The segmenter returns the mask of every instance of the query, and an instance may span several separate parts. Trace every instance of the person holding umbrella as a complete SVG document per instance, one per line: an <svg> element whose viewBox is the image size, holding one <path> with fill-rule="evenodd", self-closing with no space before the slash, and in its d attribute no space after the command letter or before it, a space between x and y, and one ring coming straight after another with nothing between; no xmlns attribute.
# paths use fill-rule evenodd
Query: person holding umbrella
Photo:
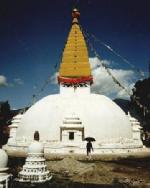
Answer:
<svg viewBox="0 0 150 188"><path fill-rule="evenodd" d="M91 142L96 140L92 137L86 137L88 138L83 139L87 141L86 147L87 155L88 157L90 154L92 149L93 152L94 151L93 148L93 147Z"/></svg>

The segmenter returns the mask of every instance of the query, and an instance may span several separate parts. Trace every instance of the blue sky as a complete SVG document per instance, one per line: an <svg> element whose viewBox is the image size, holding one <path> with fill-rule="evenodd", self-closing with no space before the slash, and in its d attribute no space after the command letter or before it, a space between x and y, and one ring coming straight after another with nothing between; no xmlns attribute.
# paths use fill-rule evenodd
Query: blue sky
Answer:
<svg viewBox="0 0 150 188"><path fill-rule="evenodd" d="M80 22L83 28L94 35L117 51L121 55L129 60L132 64L146 72L150 58L150 23L149 14L150 0L76 0L57 0L53 1L47 0L1 0L0 3L0 83L0 101L8 100L12 108L21 108L29 104L32 100L32 95L37 93L49 76L53 76L56 71L53 66L58 64L57 71L60 63L62 52L71 24L71 11L75 3L81 12ZM115 68L129 70L129 66L124 64L121 59L120 59L111 53L98 42L93 42L96 49L102 58L112 63L110 66ZM38 98L54 93L58 92L58 87L50 82L47 87ZM89 56L93 56L91 52Z"/></svg>

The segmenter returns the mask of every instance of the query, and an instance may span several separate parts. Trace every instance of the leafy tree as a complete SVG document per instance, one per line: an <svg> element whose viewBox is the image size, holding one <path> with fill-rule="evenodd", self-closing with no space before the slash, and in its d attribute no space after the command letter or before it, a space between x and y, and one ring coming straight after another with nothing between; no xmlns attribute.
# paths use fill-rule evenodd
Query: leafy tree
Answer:
<svg viewBox="0 0 150 188"><path fill-rule="evenodd" d="M7 124L8 120L12 119L11 118L11 115L10 106L8 102L8 101L4 102L0 102L0 145L2 145L6 143L7 142L8 134L8 122Z"/></svg>
<svg viewBox="0 0 150 188"><path fill-rule="evenodd" d="M149 146L150 144L150 78L141 80L136 83L133 90L133 95L131 97L131 103L134 110L140 119L143 129L143 130L145 133L148 144Z"/></svg>

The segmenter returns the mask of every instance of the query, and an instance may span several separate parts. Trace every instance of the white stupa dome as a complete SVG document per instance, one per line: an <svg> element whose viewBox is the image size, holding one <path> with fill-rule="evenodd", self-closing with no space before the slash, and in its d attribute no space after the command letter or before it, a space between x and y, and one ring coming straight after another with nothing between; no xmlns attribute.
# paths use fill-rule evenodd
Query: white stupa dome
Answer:
<svg viewBox="0 0 150 188"><path fill-rule="evenodd" d="M128 118L120 107L117 105L110 99L102 95L92 94L88 94L82 95L75 93L67 95L60 94L54 95L50 95L42 99L32 106L24 115L17 131L17 140L24 138L28 140L32 140L32 137L35 131L38 130L40 134L40 140L45 141L60 141L60 128L66 115L69 111L71 115L72 113L76 112L81 120L85 130L85 137L90 136L94 137L97 141L107 138L107 140L114 138L121 138L119 137L130 139L132 135L131 125Z"/></svg>
<svg viewBox="0 0 150 188"><path fill-rule="evenodd" d="M0 149L0 170L7 168L8 158L8 156L6 152L2 149Z"/></svg>
<svg viewBox="0 0 150 188"><path fill-rule="evenodd" d="M39 154L40 153L44 153L44 148L43 144L38 141L34 140L30 145L28 149L28 153L32 153L37 154L35 153Z"/></svg>

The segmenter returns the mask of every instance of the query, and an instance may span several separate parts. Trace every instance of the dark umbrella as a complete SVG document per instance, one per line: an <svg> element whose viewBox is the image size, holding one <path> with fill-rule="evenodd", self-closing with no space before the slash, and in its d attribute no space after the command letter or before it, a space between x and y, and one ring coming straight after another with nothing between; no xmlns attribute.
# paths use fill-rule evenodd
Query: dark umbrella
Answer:
<svg viewBox="0 0 150 188"><path fill-rule="evenodd" d="M87 137L83 139L86 141L90 141L93 142L91 141L96 141L95 138L91 137Z"/></svg>

